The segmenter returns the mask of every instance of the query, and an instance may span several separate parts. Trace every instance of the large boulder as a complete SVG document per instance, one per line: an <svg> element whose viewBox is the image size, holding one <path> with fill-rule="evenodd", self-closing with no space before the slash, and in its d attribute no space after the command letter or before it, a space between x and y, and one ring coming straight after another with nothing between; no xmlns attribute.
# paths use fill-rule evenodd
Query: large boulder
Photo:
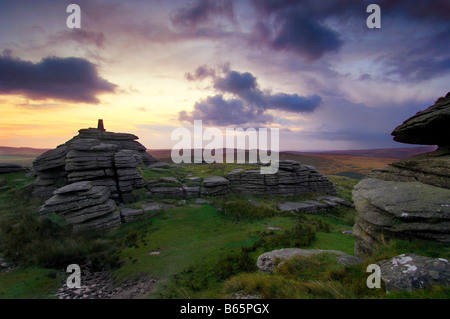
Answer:
<svg viewBox="0 0 450 319"><path fill-rule="evenodd" d="M439 258L432 258L421 256L414 254L403 254L387 260L384 260L378 263L380 267L381 277L385 283L387 292L394 291L411 291L417 289L422 289L434 285L441 285L446 286L450 285L450 264L447 260Z"/></svg>
<svg viewBox="0 0 450 319"><path fill-rule="evenodd" d="M358 212L358 216L352 233L356 239L355 254L363 256L370 255L374 247L384 240L399 238L419 238L450 243L450 190L418 182L408 182L386 181L375 179L365 179L355 186L353 193L353 200Z"/></svg>
<svg viewBox="0 0 450 319"><path fill-rule="evenodd" d="M450 122L450 91L443 100L441 99L431 106L424 110L417 113L395 129L392 133L395 141L411 144L438 145L439 146L450 146L449 130L448 126Z"/></svg>
<svg viewBox="0 0 450 319"><path fill-rule="evenodd" d="M108 188L104 186L95 186L90 182L84 181L67 185L55 191L54 196L47 200L40 210L40 214L49 214L53 213L58 215L65 220L68 224L73 226L73 232L81 232L89 230L108 230L121 224L120 214L116 209L115 202L109 198L111 193Z"/></svg>

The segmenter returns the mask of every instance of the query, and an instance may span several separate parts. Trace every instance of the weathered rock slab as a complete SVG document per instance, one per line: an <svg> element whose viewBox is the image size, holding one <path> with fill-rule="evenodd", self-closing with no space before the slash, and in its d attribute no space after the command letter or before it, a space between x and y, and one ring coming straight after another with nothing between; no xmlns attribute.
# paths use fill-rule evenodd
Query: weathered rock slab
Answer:
<svg viewBox="0 0 450 319"><path fill-rule="evenodd" d="M417 289L422 289L434 285L441 285L446 286L450 285L450 264L447 260L438 258L432 258L421 256L414 254L403 254L390 259L379 262L381 273L381 278L386 283L386 292L395 291L411 291Z"/></svg>

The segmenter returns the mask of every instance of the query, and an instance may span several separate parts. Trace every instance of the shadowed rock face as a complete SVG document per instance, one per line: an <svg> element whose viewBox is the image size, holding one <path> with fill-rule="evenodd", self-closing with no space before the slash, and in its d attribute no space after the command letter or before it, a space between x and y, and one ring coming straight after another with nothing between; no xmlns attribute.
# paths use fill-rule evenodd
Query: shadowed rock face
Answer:
<svg viewBox="0 0 450 319"><path fill-rule="evenodd" d="M403 238L421 238L450 244L450 153L448 127L450 123L450 95L446 97L424 111L418 113L398 127L393 132L394 140L409 143L440 145L436 151L418 155L397 161L384 168L375 170L370 174L370 178L362 181L353 189L353 200L358 212L353 231L353 235L356 239L355 248L355 254L361 256L370 255L376 245L388 239Z"/></svg>
<svg viewBox="0 0 450 319"><path fill-rule="evenodd" d="M447 94L446 98L440 100L435 104L429 107L425 110L418 113L407 120L401 125L396 128L392 133L395 141L410 144L436 145L440 146L450 146L450 130L449 126L450 122L450 94Z"/></svg>

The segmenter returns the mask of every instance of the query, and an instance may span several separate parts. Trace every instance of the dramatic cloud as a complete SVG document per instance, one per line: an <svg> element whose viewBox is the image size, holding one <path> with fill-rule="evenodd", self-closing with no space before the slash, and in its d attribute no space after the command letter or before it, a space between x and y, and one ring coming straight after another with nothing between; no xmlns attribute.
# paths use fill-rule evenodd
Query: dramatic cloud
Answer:
<svg viewBox="0 0 450 319"><path fill-rule="evenodd" d="M305 97L300 96L297 94L293 94L279 93L274 95L267 95L266 97L268 105L273 109L279 109L284 111L293 112L312 112L320 105L322 100L320 96L316 95Z"/></svg>
<svg viewBox="0 0 450 319"><path fill-rule="evenodd" d="M222 125L235 125L247 123L256 123L265 124L273 121L273 117L265 112L268 110L276 110L288 112L313 112L321 103L321 96L315 95L304 97L297 94L277 93L273 94L268 90L262 90L260 89L255 76L248 72L242 73L229 69L229 66L222 67L221 74L203 65L198 68L192 73L187 74L188 80L202 80L206 78L212 79L214 89L221 93L195 103L193 111L189 114L185 111L179 112L179 120L184 121L191 121L196 119L203 120L206 124ZM232 95L232 99L225 99L224 94Z"/></svg>
<svg viewBox="0 0 450 319"><path fill-rule="evenodd" d="M195 120L202 120L205 124L221 126L232 125L241 125L249 123L254 123L263 124L272 122L273 118L269 114L264 114L263 110L254 107L250 107L241 100L237 99L224 99L223 95L214 95L195 103L193 111L189 114L185 111L181 111L179 114L179 120L182 121L192 122Z"/></svg>
<svg viewBox="0 0 450 319"><path fill-rule="evenodd" d="M246 91L256 89L257 85L256 79L250 72L241 73L234 71L230 71L224 78L219 77L215 78L214 85L215 88L220 91L232 93L237 95L241 94Z"/></svg>
<svg viewBox="0 0 450 319"><path fill-rule="evenodd" d="M289 10L278 14L275 20L277 28L271 27L268 23L260 22L255 25L254 33L250 42L268 46L276 50L281 50L290 51L304 57L309 60L315 60L320 58L325 54L329 52L338 51L343 44L339 34L330 28L316 20L310 18L302 12L297 10L293 11Z"/></svg>
<svg viewBox="0 0 450 319"><path fill-rule="evenodd" d="M339 33L324 23L325 18L342 10L333 11L327 11L336 5L330 3L324 4L316 2L314 4L309 1L295 1L291 0L277 1L268 0L264 1L258 1L253 1L255 7L261 14L258 20L254 25L253 32L250 41L251 44L262 45L277 50L289 51L312 61L320 58L327 53L332 52L337 52L344 43Z"/></svg>
<svg viewBox="0 0 450 319"><path fill-rule="evenodd" d="M99 76L95 65L84 59L80 58L69 58L47 57L36 63L31 62L12 57L8 51L0 56L0 94L15 94L22 95L33 100L37 100L54 99L75 102L82 102L96 104L100 102L96 96L101 93L114 92L116 85L109 82Z"/></svg>
<svg viewBox="0 0 450 319"><path fill-rule="evenodd" d="M233 20L233 2L225 0L199 0L194 3L190 6L178 9L176 13L172 19L173 24L178 27L197 27L198 24L209 22L214 18L218 16L225 16Z"/></svg>
<svg viewBox="0 0 450 319"><path fill-rule="evenodd" d="M352 36L364 33L364 37L373 38L369 51L390 41L380 54L376 61L385 74L383 80L399 80L417 83L440 76L448 71L450 67L449 47L450 27L450 21L447 16L450 11L450 2L446 0L413 0L406 2L402 0L377 0L371 1L349 0L278 0L251 0L252 4L258 13L256 22L254 22L250 40L251 44L262 47L268 47L274 50L290 52L309 61L316 61L330 53L340 52L347 42L352 42ZM383 41L377 38L377 32L370 32L365 28L366 8L369 3L375 3L380 5L382 12L382 28L389 28L390 32ZM410 40L407 45L404 41L404 30L409 28L413 30L409 36Z"/></svg>

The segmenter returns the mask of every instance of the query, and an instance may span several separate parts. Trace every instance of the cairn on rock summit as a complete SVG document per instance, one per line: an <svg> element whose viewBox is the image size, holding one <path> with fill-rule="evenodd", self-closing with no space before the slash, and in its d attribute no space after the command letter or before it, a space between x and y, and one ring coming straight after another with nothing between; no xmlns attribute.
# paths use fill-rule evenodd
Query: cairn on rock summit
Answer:
<svg viewBox="0 0 450 319"><path fill-rule="evenodd" d="M142 178L137 168L142 163L149 165L158 161L146 152L146 148L137 141L138 137L132 134L109 132L103 128L103 121L99 119L98 128L80 129L78 135L55 149L45 152L35 159L33 166L38 178L34 185L33 195L39 197L50 197L59 186L80 181L92 181L93 186L107 186L111 193L111 198L118 201L131 202L135 199L131 195L132 190L145 186L145 182Z"/></svg>
<svg viewBox="0 0 450 319"><path fill-rule="evenodd" d="M94 229L109 229L121 223L120 213L116 211L116 202L129 203L135 200L132 191L147 186L137 167L142 164L149 165L158 161L146 152L146 148L137 141L138 137L132 134L108 132L104 129L103 121L99 120L97 128L80 129L78 135L55 149L48 151L37 157L33 163L33 167L38 177L34 185L33 195L40 197L50 197L41 209L41 214L54 213L64 217L68 223L73 225L73 231L80 231Z"/></svg>
<svg viewBox="0 0 450 319"><path fill-rule="evenodd" d="M450 93L425 110L418 113L406 121L392 132L394 140L405 143L433 145L438 145L438 149L433 152L418 155L397 161L385 168L373 170L370 177L360 182L353 191L353 198L358 214L353 230L356 239L355 248L355 255L360 256L370 255L376 245L384 241L397 238L401 239L420 238L446 243L450 243L450 136L449 132L450 118Z"/></svg>

